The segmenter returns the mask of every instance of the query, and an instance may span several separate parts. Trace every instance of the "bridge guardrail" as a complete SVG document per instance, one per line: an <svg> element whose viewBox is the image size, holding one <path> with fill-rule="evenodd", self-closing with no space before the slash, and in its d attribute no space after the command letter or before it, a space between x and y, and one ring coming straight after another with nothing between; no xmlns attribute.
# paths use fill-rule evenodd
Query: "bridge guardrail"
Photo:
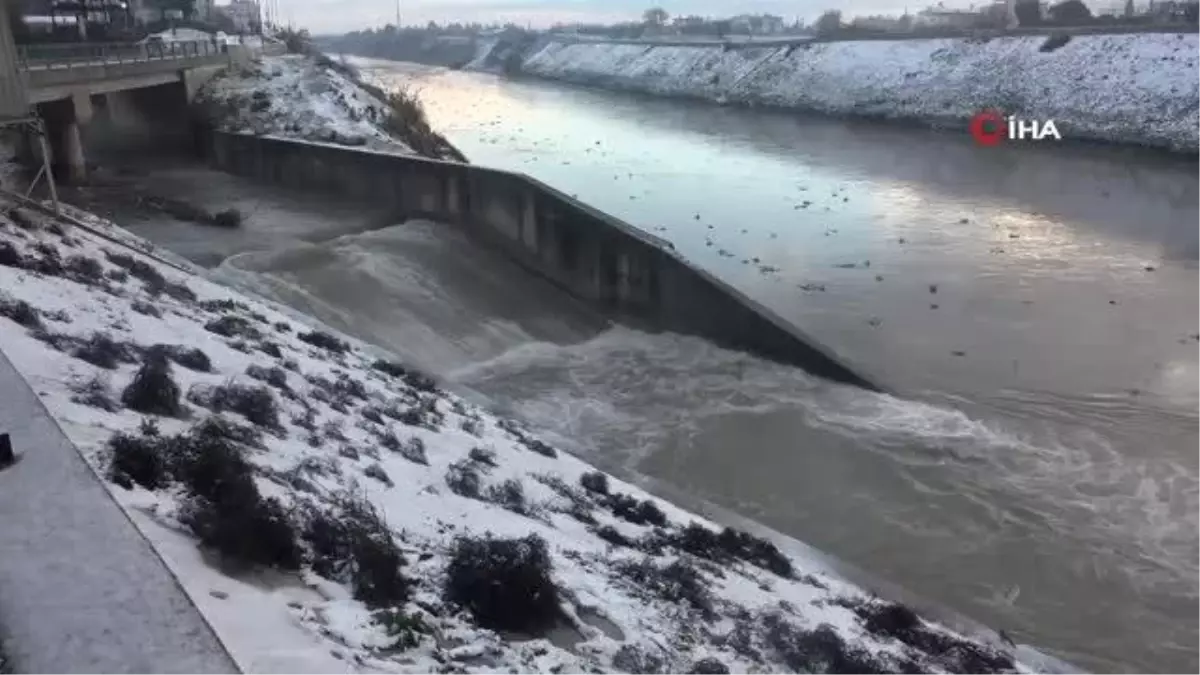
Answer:
<svg viewBox="0 0 1200 675"><path fill-rule="evenodd" d="M18 48L18 65L23 70L63 69L100 64L116 64L204 58L227 54L229 49L227 44L215 41L191 41L165 42L126 43L94 43L23 45Z"/></svg>

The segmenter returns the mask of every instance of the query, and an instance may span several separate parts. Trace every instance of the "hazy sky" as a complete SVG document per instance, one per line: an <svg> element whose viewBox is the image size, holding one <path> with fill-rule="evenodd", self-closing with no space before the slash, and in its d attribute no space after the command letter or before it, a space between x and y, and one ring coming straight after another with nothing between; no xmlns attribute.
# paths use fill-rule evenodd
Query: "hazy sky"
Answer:
<svg viewBox="0 0 1200 675"><path fill-rule="evenodd" d="M672 14L727 15L742 13L773 13L790 19L798 16L810 20L829 8L840 8L847 17L877 13L900 13L906 8L916 10L933 3L929 0L748 0L410 0L400 0L401 22L423 24L431 20L441 22L476 22L508 21L542 27L558 22L585 21L613 21L637 18L647 7L660 6ZM396 0L274 0L284 21L288 19L314 33L334 33L395 22ZM973 0L945 0L946 7L967 7Z"/></svg>

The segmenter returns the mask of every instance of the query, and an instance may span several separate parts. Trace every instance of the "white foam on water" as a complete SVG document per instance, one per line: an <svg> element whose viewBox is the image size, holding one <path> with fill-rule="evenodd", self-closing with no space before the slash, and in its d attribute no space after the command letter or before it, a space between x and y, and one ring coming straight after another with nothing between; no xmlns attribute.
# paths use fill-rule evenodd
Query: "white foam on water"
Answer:
<svg viewBox="0 0 1200 675"><path fill-rule="evenodd" d="M670 438L677 442L699 432L702 422L728 415L785 412L803 417L806 425L854 439L858 449L883 455L918 493L946 496L950 492L988 514L987 520L1002 529L1007 524L1038 526L1078 540L1127 576L1126 582L1146 591L1164 585L1196 594L1197 482L1185 467L1167 461L1122 454L1103 437L1086 429L1027 435L947 407L830 384L795 369L720 348L695 338L615 328L584 344L565 346L533 342L451 373L451 379L481 390L503 391L514 412L565 439L586 439L587 448L632 470ZM921 527L937 528L936 523L914 523L897 516L894 526L915 533ZM962 544L984 546L988 532L979 532L981 540Z"/></svg>

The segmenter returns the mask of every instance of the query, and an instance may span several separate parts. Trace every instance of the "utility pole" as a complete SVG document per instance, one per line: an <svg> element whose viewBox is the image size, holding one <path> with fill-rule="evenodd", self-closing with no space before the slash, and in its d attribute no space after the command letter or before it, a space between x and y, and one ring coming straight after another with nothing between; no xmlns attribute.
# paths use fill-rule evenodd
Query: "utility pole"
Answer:
<svg viewBox="0 0 1200 675"><path fill-rule="evenodd" d="M401 17L400 0L396 0L395 5L395 12L396 16L395 19L395 25L398 31L401 26Z"/></svg>

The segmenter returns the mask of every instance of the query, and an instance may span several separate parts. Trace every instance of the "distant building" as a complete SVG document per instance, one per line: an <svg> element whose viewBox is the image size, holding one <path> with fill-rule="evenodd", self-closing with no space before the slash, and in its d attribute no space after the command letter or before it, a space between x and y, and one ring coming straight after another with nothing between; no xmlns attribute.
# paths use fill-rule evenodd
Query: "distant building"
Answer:
<svg viewBox="0 0 1200 675"><path fill-rule="evenodd" d="M850 26L861 29L866 30L890 32L903 32L910 29L911 19L908 15L898 17L892 16L877 15L873 16L857 17L851 20Z"/></svg>
<svg viewBox="0 0 1200 675"><path fill-rule="evenodd" d="M191 18L197 21L206 22L211 20L214 9L214 0L195 0L194 9L194 13Z"/></svg>
<svg viewBox="0 0 1200 675"><path fill-rule="evenodd" d="M258 33L261 29L261 6L254 0L231 0L230 4L222 9L232 22L237 33Z"/></svg>
<svg viewBox="0 0 1200 675"><path fill-rule="evenodd" d="M129 5L131 15L136 23L144 24L158 21L164 18L164 13L149 0L130 0Z"/></svg>
<svg viewBox="0 0 1200 675"><path fill-rule="evenodd" d="M980 20L980 13L972 11L946 9L940 2L938 5L923 10L914 15L912 23L913 27L934 28L950 28L965 29L977 26Z"/></svg>

